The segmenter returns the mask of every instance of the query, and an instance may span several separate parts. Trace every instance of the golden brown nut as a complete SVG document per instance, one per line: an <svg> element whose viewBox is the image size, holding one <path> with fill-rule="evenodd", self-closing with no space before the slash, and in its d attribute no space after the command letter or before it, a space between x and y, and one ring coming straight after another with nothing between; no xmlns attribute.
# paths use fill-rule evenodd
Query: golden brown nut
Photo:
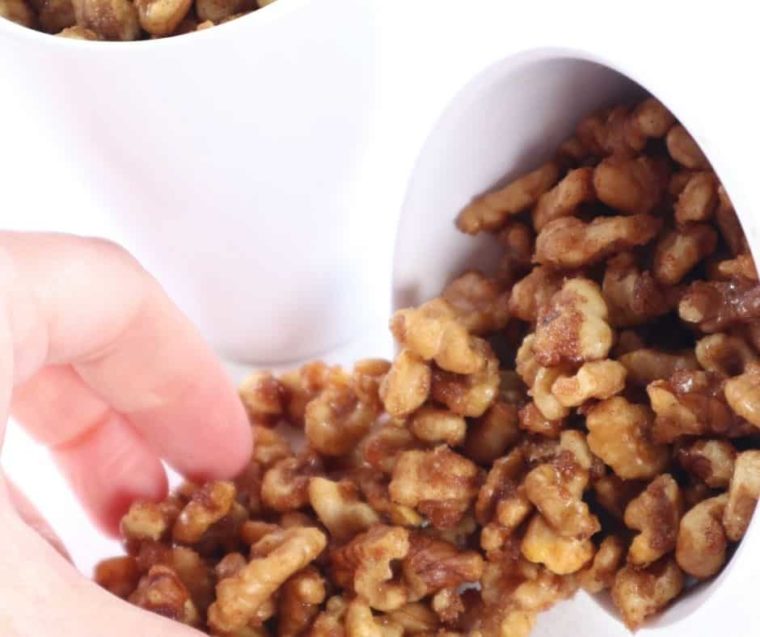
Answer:
<svg viewBox="0 0 760 637"><path fill-rule="evenodd" d="M627 216L597 217L588 224L575 217L560 218L550 222L545 226L537 237L534 261L540 264L569 269L587 266L599 262L611 254L647 244L656 236L662 224L661 220L648 214L636 214Z"/></svg>
<svg viewBox="0 0 760 637"><path fill-rule="evenodd" d="M618 476L624 479L649 479L662 472L668 461L668 448L650 442L649 437L653 422L653 413L644 405L632 404L622 397L614 397L599 403L591 408L587 415L586 422L589 432L587 439L591 450L613 469Z"/></svg>
<svg viewBox="0 0 760 637"><path fill-rule="evenodd" d="M704 224L690 224L665 234L659 241L655 249L653 273L657 281L664 285L672 286L678 283L703 259L714 252L717 242L717 235L710 225Z"/></svg>
<svg viewBox="0 0 760 637"><path fill-rule="evenodd" d="M675 122L675 118L667 109L663 104L651 96L636 106L632 114L631 118L636 128L644 135L651 138L663 138Z"/></svg>
<svg viewBox="0 0 760 637"><path fill-rule="evenodd" d="M409 350L404 349L395 359L390 370L383 380L380 387L380 397L386 410L390 415L399 417L411 413L427 400L431 385L431 370L427 363L420 357Z"/></svg>
<svg viewBox="0 0 760 637"><path fill-rule="evenodd" d="M82 27L90 29L106 40L117 40L128 41L138 39L140 34L140 28L137 10L134 4L128 0L72 0L77 24Z"/></svg>
<svg viewBox="0 0 760 637"><path fill-rule="evenodd" d="M346 637L402 637L403 633L403 629L390 620L388 617L378 618L374 617L370 606L360 597L352 600L348 605L345 617L345 633Z"/></svg>
<svg viewBox="0 0 760 637"><path fill-rule="evenodd" d="M623 561L626 553L626 547L624 542L619 536L611 535L603 540L594 556L592 563L579 575L580 585L590 594L595 594L610 588L613 584L615 576Z"/></svg>
<svg viewBox="0 0 760 637"><path fill-rule="evenodd" d="M285 389L285 404L287 419L291 424L298 426L303 425L304 412L307 404L329 385L334 384L346 385L349 381L348 375L339 367L329 367L319 360L303 365L300 369L291 371L281 375L279 380Z"/></svg>
<svg viewBox="0 0 760 637"><path fill-rule="evenodd" d="M760 495L760 451L752 450L740 453L736 459L728 493L728 499L723 516L723 524L728 538L735 542L742 538L748 527Z"/></svg>
<svg viewBox="0 0 760 637"><path fill-rule="evenodd" d="M619 362L626 368L628 381L640 386L645 386L656 380L670 377L678 371L695 371L699 369L699 364L692 350L685 350L674 353L648 348L634 350L619 357Z"/></svg>
<svg viewBox="0 0 760 637"><path fill-rule="evenodd" d="M721 333L717 333L705 337L699 340L695 348L696 357L703 369L721 374L725 376L735 376L743 373L747 365L758 361L758 356L754 349L740 336Z"/></svg>
<svg viewBox="0 0 760 637"><path fill-rule="evenodd" d="M536 374L531 387L528 393L533 399L533 403L544 419L557 421L565 417L569 414L569 410L554 394L552 390L555 382L566 375L567 371L566 367L539 367ZM523 424L521 415L521 425Z"/></svg>
<svg viewBox="0 0 760 637"><path fill-rule="evenodd" d="M716 574L722 567L726 560L727 539L722 524L722 518L728 496L724 494L700 502L688 511L681 520L678 532L675 557L680 568L690 575L699 579L706 579Z"/></svg>
<svg viewBox="0 0 760 637"><path fill-rule="evenodd" d="M423 603L417 602L412 602L396 610L389 612L388 616L392 622L401 627L405 634L413 635L416 634L436 634L439 622L438 616L430 607Z"/></svg>
<svg viewBox="0 0 760 637"><path fill-rule="evenodd" d="M447 410L430 407L424 407L417 410L412 416L409 425L411 431L420 440L430 443L445 443L452 447L460 445L464 440L467 428L467 423L463 417L452 413Z"/></svg>
<svg viewBox="0 0 760 637"><path fill-rule="evenodd" d="M630 214L649 213L655 208L662 198L666 182L661 166L652 158L645 156L630 158L614 156L604 159L593 171L593 186L599 200L616 210Z"/></svg>
<svg viewBox="0 0 760 637"><path fill-rule="evenodd" d="M594 552L594 546L591 540L562 536L549 525L540 514L535 514L529 524L521 543L521 551L523 556L531 562L544 564L550 571L559 575L563 575L577 572L593 558Z"/></svg>
<svg viewBox="0 0 760 637"><path fill-rule="evenodd" d="M482 416L469 423L467 429L464 444L464 455L479 464L488 465L503 454L518 441L519 434L517 406L497 399Z"/></svg>
<svg viewBox="0 0 760 637"><path fill-rule="evenodd" d="M459 323L469 332L475 334L481 334L490 333L505 327L509 318L508 302L510 292L495 280L488 278L477 270L470 270L449 283L443 290L442 297L453 309ZM531 260L528 254L527 264ZM449 371L458 371L453 369Z"/></svg>
<svg viewBox="0 0 760 637"><path fill-rule="evenodd" d="M57 33L56 36L71 39L96 41L101 39L99 35L92 30L76 25L66 28Z"/></svg>
<svg viewBox="0 0 760 637"><path fill-rule="evenodd" d="M499 371L499 362L488 344L484 341L479 341L478 345L483 351L485 358L485 367L477 373L466 375L456 374L439 369L433 369L430 393L433 399L446 406L449 410L458 415L472 417L479 417L488 409L495 399L499 390L501 378Z"/></svg>
<svg viewBox="0 0 760 637"><path fill-rule="evenodd" d="M682 125L676 124L668 132L666 138L666 143L669 154L678 163L687 168L694 170L702 170L710 168L709 163L699 147L695 141Z"/></svg>
<svg viewBox="0 0 760 637"><path fill-rule="evenodd" d="M526 464L521 449L514 449L506 456L498 459L494 462L478 494L475 506L475 513L477 521L484 526L495 516L499 517L499 507L504 502L509 503L503 511L515 512L518 501L522 513L515 516L500 518L499 523L513 530L526 518L532 507L520 485L520 481L526 468Z"/></svg>
<svg viewBox="0 0 760 637"><path fill-rule="evenodd" d="M558 273L545 266L539 266L532 269L530 273L516 283L512 288L509 303L509 312L520 320L532 323L536 321L541 310L548 305L552 297L561 288L562 278Z"/></svg>
<svg viewBox="0 0 760 637"><path fill-rule="evenodd" d="M24 0L0 0L0 17L5 18L18 24L30 28L35 28L37 21L34 12Z"/></svg>
<svg viewBox="0 0 760 637"><path fill-rule="evenodd" d="M238 389L238 393L252 423L265 424L274 424L284 415L286 407L286 389L282 382L266 371L255 371L242 381Z"/></svg>
<svg viewBox="0 0 760 637"><path fill-rule="evenodd" d="M518 414L518 418L519 428L524 431L541 437L555 439L559 436L565 424L564 419L547 419L539 409L533 400L519 409Z"/></svg>
<svg viewBox="0 0 760 637"><path fill-rule="evenodd" d="M141 574L138 564L135 558L131 556L123 556L102 560L94 568L93 579L97 584L111 593L123 599L127 599L137 587Z"/></svg>
<svg viewBox="0 0 760 637"><path fill-rule="evenodd" d="M589 279L579 278L571 278L564 283L561 290L553 296L550 303L539 315L535 336L532 346L536 359L540 365L547 367L555 366L564 361L576 363L602 359L606 357L612 344L613 334L607 322L607 308L598 285Z"/></svg>
<svg viewBox="0 0 760 637"><path fill-rule="evenodd" d="M625 511L624 522L630 528L641 532L634 537L628 553L628 562L637 567L644 567L654 562L675 548L679 523L683 510L683 500L678 485L670 474L663 474L654 479L643 492L629 503Z"/></svg>
<svg viewBox="0 0 760 637"><path fill-rule="evenodd" d="M735 413L756 427L760 428L760 365L753 363L747 367L744 373L726 381L724 390L727 403Z"/></svg>
<svg viewBox="0 0 760 637"><path fill-rule="evenodd" d="M347 603L342 596L336 595L328 599L324 610L316 618L309 632L309 637L344 637L345 633L344 626L344 619L347 607Z"/></svg>
<svg viewBox="0 0 760 637"><path fill-rule="evenodd" d="M323 533L314 528L293 528L267 535L252 548L254 557L243 569L234 576L221 580L216 587L216 600L209 609L209 625L214 629L221 632L229 632L242 628L255 616L257 611L290 576L304 568L318 556L326 546L326 539Z"/></svg>
<svg viewBox="0 0 760 637"><path fill-rule="evenodd" d="M727 488L734 470L734 464L736 456L736 450L728 441L717 439L700 439L689 443L678 449L675 458L682 468L710 488Z"/></svg>
<svg viewBox="0 0 760 637"><path fill-rule="evenodd" d="M752 255L743 253L735 256L734 258L721 261L717 263L711 273L711 278L728 280L736 278L742 278L756 282L759 280L758 273Z"/></svg>
<svg viewBox="0 0 760 637"><path fill-rule="evenodd" d="M279 433L269 428L256 425L253 426L254 442L252 460L263 468L269 468L279 461L294 455L289 442Z"/></svg>
<svg viewBox="0 0 760 637"><path fill-rule="evenodd" d="M635 155L644 148L646 141L646 136L640 125L642 123L646 124L646 118L639 118L636 113L632 114L627 106L619 105L614 107L597 112L581 120L576 129L576 134L582 145L597 156L609 155L625 157Z"/></svg>
<svg viewBox="0 0 760 637"><path fill-rule="evenodd" d="M176 573L167 566L158 565L152 567L146 575L141 578L137 588L130 596L129 600L132 604L191 626L197 625L201 621L188 591Z"/></svg>
<svg viewBox="0 0 760 637"><path fill-rule="evenodd" d="M322 464L320 458L315 454L306 452L297 457L286 458L278 462L264 474L261 490L262 503L269 508L279 512L293 511L303 507L309 503L308 486L310 478L322 472Z"/></svg>
<svg viewBox="0 0 760 637"><path fill-rule="evenodd" d="M420 445L406 426L400 426L392 422L388 422L375 429L364 440L362 444L362 459L376 470L389 475L393 470L399 455L404 451L420 447Z"/></svg>
<svg viewBox="0 0 760 637"><path fill-rule="evenodd" d="M645 569L636 569L631 566L627 566L619 571L612 587L612 600L620 611L624 621L630 630L634 630L643 624L648 617L662 610L674 599L680 594L684 586L684 575L673 559L664 559Z"/></svg>
<svg viewBox="0 0 760 637"><path fill-rule="evenodd" d="M585 202L589 202L595 200L595 193L592 181L594 170L588 166L570 171L560 180L558 184L539 198L532 212L533 225L536 231L540 231L548 222L558 218L574 215L580 205Z"/></svg>
<svg viewBox="0 0 760 637"><path fill-rule="evenodd" d="M192 5L192 0L134 0L137 8L140 24L145 31L155 36L167 36L173 33L187 14Z"/></svg>
<svg viewBox="0 0 760 637"><path fill-rule="evenodd" d="M314 566L309 566L290 577L283 585L279 594L277 613L277 637L297 637L309 628L315 616L319 613L320 607L326 597L326 582Z"/></svg>
<svg viewBox="0 0 760 637"><path fill-rule="evenodd" d="M573 376L562 375L558 376L551 386L551 392L564 407L577 407L591 399L607 399L622 391L625 387L626 367L617 361L609 360L601 360L584 363Z"/></svg>
<svg viewBox="0 0 760 637"><path fill-rule="evenodd" d="M198 542L211 525L220 520L230 512L236 495L236 488L232 482L220 481L208 482L200 489L194 492L189 502L182 510L175 522L172 531L174 541L190 544Z"/></svg>
<svg viewBox="0 0 760 637"><path fill-rule="evenodd" d="M463 232L470 234L476 234L483 231L492 231L500 229L506 222L510 216L524 211L537 202L538 198L552 187L560 177L559 166L554 162L550 162L518 178L499 190L478 197L460 213L457 219L457 227Z"/></svg>
<svg viewBox="0 0 760 637"><path fill-rule="evenodd" d="M359 500L357 487L349 481L336 482L320 477L310 479L308 490L310 503L320 520L337 541L344 542L358 533L366 530L371 526L380 522L380 518L369 505Z"/></svg>
<svg viewBox="0 0 760 637"><path fill-rule="evenodd" d="M687 173L688 179L680 192L675 207L675 219L680 224L705 221L711 218L718 201L717 192L718 183L714 174L710 172Z"/></svg>
<svg viewBox="0 0 760 637"><path fill-rule="evenodd" d="M142 502L138 501L132 504L127 514L121 520L120 529L122 536L128 541L157 541L161 539L169 532L183 505L177 498L171 498L161 503Z"/></svg>

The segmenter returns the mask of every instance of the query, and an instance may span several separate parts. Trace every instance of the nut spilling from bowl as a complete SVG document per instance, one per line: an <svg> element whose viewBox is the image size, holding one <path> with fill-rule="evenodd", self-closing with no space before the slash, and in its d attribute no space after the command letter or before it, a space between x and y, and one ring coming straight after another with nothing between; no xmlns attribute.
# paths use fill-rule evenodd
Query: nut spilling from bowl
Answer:
<svg viewBox="0 0 760 637"><path fill-rule="evenodd" d="M62 37L83 40L131 41L180 35L208 28L237 18L273 2L275 0L0 0L0 16L24 26Z"/></svg>
<svg viewBox="0 0 760 637"><path fill-rule="evenodd" d="M450 283L437 299L395 313L390 326L402 349L393 363L365 359L349 372L317 362L280 377L257 371L240 388L257 439L249 467L234 481L184 486L162 503L135 503L121 524L128 555L100 563L95 579L108 590L142 607L221 636L456 635L525 637L539 612L582 588L593 594L609 591L626 624L633 629L677 599L691 584L718 574L747 529L760 492L760 292L757 273L730 200L695 142L658 101L650 98L633 107L619 106L588 116L550 161L500 189L476 198L458 217L457 226L466 233L490 232L504 249L501 265L491 276L471 270ZM289 429L301 430L306 443L296 452L284 434Z"/></svg>

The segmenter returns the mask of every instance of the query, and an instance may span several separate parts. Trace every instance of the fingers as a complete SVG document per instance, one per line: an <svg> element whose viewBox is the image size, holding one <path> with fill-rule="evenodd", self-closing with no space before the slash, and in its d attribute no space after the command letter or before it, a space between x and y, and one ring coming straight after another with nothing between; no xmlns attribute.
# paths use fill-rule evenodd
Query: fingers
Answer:
<svg viewBox="0 0 760 637"><path fill-rule="evenodd" d="M90 441L87 454L69 453L63 463L73 471L73 461L95 452L114 452L102 433L90 433L89 424L105 404L123 416L151 448L179 471L194 478L229 477L242 469L250 454L251 438L244 411L222 368L189 320L171 303L154 280L125 253L110 243L59 235L0 233L0 257L4 257L7 272L0 279L10 306L5 310L10 326L14 363L13 374L17 381L25 381L45 365L70 365L98 401L69 402L61 432L46 432L46 428L59 428L50 415L58 414L61 392L51 389L47 405L39 405L40 418L29 417L34 408L26 403L24 420L35 420L35 434L60 445L78 432ZM118 431L123 443L129 438L117 419L107 418L111 432ZM113 455L102 464L113 465ZM139 453L145 458L145 445Z"/></svg>

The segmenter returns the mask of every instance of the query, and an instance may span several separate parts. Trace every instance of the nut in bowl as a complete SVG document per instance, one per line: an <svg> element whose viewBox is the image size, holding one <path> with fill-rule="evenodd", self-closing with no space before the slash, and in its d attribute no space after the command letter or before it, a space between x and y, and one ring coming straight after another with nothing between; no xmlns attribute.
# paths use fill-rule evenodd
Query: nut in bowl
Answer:
<svg viewBox="0 0 760 637"><path fill-rule="evenodd" d="M589 84L614 90L606 104L568 103L567 123L540 137L556 149L539 151L506 184L468 194L448 220L439 218L441 234L477 235L495 245L499 258L490 270L457 272L428 299L395 312L390 326L401 350L393 362L365 359L349 371L315 362L281 377L257 371L240 388L256 437L251 463L237 481L184 486L163 503L135 503L122 525L128 555L102 564L95 579L132 603L218 635L417 635L528 636L540 613L581 590L610 597L625 625L636 630L661 612L695 598L693 590L722 571L747 533L760 491L760 361L758 276L730 198L697 144L664 105L651 96L628 96L624 80L607 69L580 60L553 59L543 91L558 90L572 70ZM283 433L302 430L306 445L293 450ZM424 162L415 178L424 185Z"/></svg>

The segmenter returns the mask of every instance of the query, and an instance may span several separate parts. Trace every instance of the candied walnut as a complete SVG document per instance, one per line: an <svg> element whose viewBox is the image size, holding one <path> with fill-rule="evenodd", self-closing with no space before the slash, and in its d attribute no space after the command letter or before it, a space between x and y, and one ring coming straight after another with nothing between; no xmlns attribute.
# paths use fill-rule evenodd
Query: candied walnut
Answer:
<svg viewBox="0 0 760 637"><path fill-rule="evenodd" d="M569 409L551 392L555 382L563 376L568 371L562 367L539 367L536 374L531 387L528 393L533 399L535 406L543 417L549 420L559 420L565 417L569 414Z"/></svg>
<svg viewBox="0 0 760 637"><path fill-rule="evenodd" d="M607 399L621 392L625 388L626 367L617 361L609 360L585 362L573 376L559 375L551 387L551 392L563 407L577 407L591 399Z"/></svg>
<svg viewBox="0 0 760 637"><path fill-rule="evenodd" d="M649 348L644 348L632 351L619 357L619 362L626 368L628 381L639 386L645 386L656 380L670 377L680 371L695 371L699 369L699 364L692 349L672 353Z"/></svg>
<svg viewBox="0 0 760 637"><path fill-rule="evenodd" d="M756 282L758 281L758 273L755 265L754 260L750 254L739 254L733 258L721 261L716 264L711 278L719 278L723 279L742 278Z"/></svg>
<svg viewBox="0 0 760 637"><path fill-rule="evenodd" d="M269 468L281 460L292 456L293 452L289 443L282 435L277 432L265 427L253 425L253 435L254 441L252 461L264 468Z"/></svg>
<svg viewBox="0 0 760 637"><path fill-rule="evenodd" d="M734 467L734 472L731 479L728 492L728 498L723 516L723 524L727 537L732 541L737 542L742 538L748 527L760 495L760 451L752 450L742 452L737 456Z"/></svg>
<svg viewBox="0 0 760 637"><path fill-rule="evenodd" d="M612 344L613 334L607 322L607 307L598 285L590 280L582 278L571 278L564 283L561 290L553 296L549 305L540 312L532 346L536 359L542 366L549 367L557 365L563 361L575 363L602 359L606 357Z"/></svg>
<svg viewBox="0 0 760 637"><path fill-rule="evenodd" d="M651 443L649 437L653 422L653 414L646 406L631 403L622 397L613 397L597 404L590 409L585 420L589 431L587 439L589 446L595 455L599 456L622 479L644 479L651 478L662 472L668 461L668 449L664 446Z"/></svg>
<svg viewBox="0 0 760 637"><path fill-rule="evenodd" d="M616 518L623 519L625 509L630 501L640 493L644 485L636 481L626 481L613 474L608 474L594 481L593 488L596 502L604 508L609 513Z"/></svg>
<svg viewBox="0 0 760 637"><path fill-rule="evenodd" d="M304 432L311 447L324 456L342 456L352 451L369 430L379 414L379 407L360 401L350 387L334 385L326 388L315 398L307 404L304 417Z"/></svg>
<svg viewBox="0 0 760 637"><path fill-rule="evenodd" d="M252 10L257 7L255 0L196 0L195 5L197 15L201 21L210 20L216 24L225 22L229 18L235 17Z"/></svg>
<svg viewBox="0 0 760 637"><path fill-rule="evenodd" d="M476 551L461 551L454 544L417 532L410 535L410 549L402 563L402 574L407 586L410 601L415 601L446 588L455 588L463 584L479 581L483 573L483 559Z"/></svg>
<svg viewBox="0 0 760 637"><path fill-rule="evenodd" d="M34 12L24 0L0 0L0 17L5 18L18 24L30 28L35 28L37 24L37 20Z"/></svg>
<svg viewBox="0 0 760 637"><path fill-rule="evenodd" d="M279 379L285 389L285 406L288 421L293 425L302 426L303 424L306 405L320 393L325 388L332 383L347 384L348 378L344 371L339 367L329 367L320 361L308 363L300 368L281 375Z"/></svg>
<svg viewBox="0 0 760 637"><path fill-rule="evenodd" d="M521 176L501 189L475 198L457 217L456 225L463 232L470 234L476 234L483 231L493 231L498 230L506 223L510 216L526 210L536 203L541 195L550 189L559 180L560 172L558 164L550 161L533 171Z"/></svg>
<svg viewBox="0 0 760 637"><path fill-rule="evenodd" d="M526 464L521 449L514 449L507 456L497 459L493 464L478 494L475 506L476 521L485 526L496 514L499 524L511 530L515 528L526 518L532 507L519 483L526 468Z"/></svg>
<svg viewBox="0 0 760 637"><path fill-rule="evenodd" d="M760 317L760 285L750 281L736 279L727 282L719 281L696 281L691 284L682 297L678 307L680 318L687 323L695 324L704 332L710 333L722 330L734 324L751 321Z"/></svg>
<svg viewBox="0 0 760 637"><path fill-rule="evenodd" d="M530 273L513 285L509 301L509 312L520 320L532 323L536 321L542 308L548 305L552 297L561 287L562 279L561 275L545 266L539 266L532 269Z"/></svg>
<svg viewBox="0 0 760 637"><path fill-rule="evenodd" d="M286 458L278 462L264 474L261 490L262 501L265 506L278 512L285 512L299 509L309 504L308 486L310 478L322 473L322 463L319 456L311 452L306 452L298 457Z"/></svg>
<svg viewBox="0 0 760 637"><path fill-rule="evenodd" d="M462 416L475 417L481 416L493 402L499 391L501 377L499 371L499 362L488 344L483 341L479 343L485 357L485 367L477 373L466 375L457 374L439 369L433 369L430 393L433 399L446 406L454 413Z"/></svg>
<svg viewBox="0 0 760 637"><path fill-rule="evenodd" d="M277 637L297 637L309 628L313 620L319 612L320 608L326 597L326 583L317 569L310 565L292 576L282 585L277 604Z"/></svg>
<svg viewBox="0 0 760 637"><path fill-rule="evenodd" d="M736 416L725 402L722 378L714 373L699 371L680 371L671 376L669 380L654 381L646 387L652 408L656 414L652 435L655 441L661 443L669 443L683 436L690 435L717 435L731 437L743 436L752 433L753 427Z"/></svg>
<svg viewBox="0 0 760 637"><path fill-rule="evenodd" d="M675 118L662 103L650 96L635 107L631 116L633 125L645 136L651 138L659 138L664 137L675 122Z"/></svg>
<svg viewBox="0 0 760 637"><path fill-rule="evenodd" d="M479 346L476 337L472 337L458 318L454 307L442 298L437 298L418 307L399 310L395 313L391 321L391 330L399 343L426 361L434 360L439 367L448 371L463 374L472 374L482 369L485 363L483 348Z"/></svg>
<svg viewBox="0 0 760 637"><path fill-rule="evenodd" d="M218 580L221 580L235 575L238 573L247 565L248 561L245 556L240 553L228 553L215 565L214 572ZM272 525L275 531L278 528Z"/></svg>
<svg viewBox="0 0 760 637"><path fill-rule="evenodd" d="M666 143L669 154L676 162L689 169L696 170L710 169L709 163L699 147L695 141L682 125L676 123L668 132L666 136Z"/></svg>
<svg viewBox="0 0 760 637"><path fill-rule="evenodd" d="M519 438L518 413L515 405L497 399L482 416L470 422L467 428L463 447L464 455L479 464L484 465L489 464L504 454L506 450L515 444Z"/></svg>
<svg viewBox="0 0 760 637"><path fill-rule="evenodd" d="M326 546L326 538L322 532L314 528L293 528L269 534L252 547L252 560L234 576L221 580L216 586L216 600L209 609L209 625L215 630L221 632L230 632L242 628L255 616L260 607L269 601L272 596L288 578L305 567L317 557Z"/></svg>
<svg viewBox="0 0 760 637"><path fill-rule="evenodd" d="M548 222L558 218L574 215L580 205L585 202L593 201L595 197L593 182L594 168L584 167L569 171L558 184L539 198L532 212L533 227L539 232Z"/></svg>
<svg viewBox="0 0 760 637"><path fill-rule="evenodd" d="M545 417L534 401L531 401L519 409L518 416L519 428L524 431L541 436L549 438L557 438L559 435L564 425L564 420L560 418L552 420ZM562 406L557 403L558 407Z"/></svg>
<svg viewBox="0 0 760 637"><path fill-rule="evenodd" d="M152 35L161 37L173 34L176 29L188 13L192 5L192 0L134 0L138 11L139 22L143 29Z"/></svg>
<svg viewBox="0 0 760 637"><path fill-rule="evenodd" d="M662 199L666 182L661 165L650 157L642 156L631 158L612 156L601 161L593 171L593 187L599 200L614 209L631 214L651 212Z"/></svg>
<svg viewBox="0 0 760 637"><path fill-rule="evenodd" d="M413 602L388 613L390 620L402 628L405 634L417 634L426 633L435 634L439 624L438 616L426 604L418 602Z"/></svg>
<svg viewBox="0 0 760 637"><path fill-rule="evenodd" d="M173 526L172 535L175 541L188 544L194 544L200 540L209 527L220 520L230 512L236 496L236 489L234 483L223 481L213 481L205 484L199 489L194 492L190 500L181 511Z"/></svg>
<svg viewBox="0 0 760 637"><path fill-rule="evenodd" d="M640 270L632 253L623 252L608 261L602 284L602 290L610 315L610 324L620 328L640 325L666 313L674 307L674 296L659 285L650 272Z"/></svg>
<svg viewBox="0 0 760 637"><path fill-rule="evenodd" d="M454 311L458 322L469 332L475 334L487 334L504 328L508 322L509 316L508 304L510 294L496 281L487 277L477 270L470 270L449 283L443 290L442 297ZM454 368L449 371L459 371Z"/></svg>
<svg viewBox="0 0 760 637"><path fill-rule="evenodd" d="M502 264L508 266L509 270L526 268L530 266L533 250L534 234L532 229L526 224L519 222L510 222L497 234L497 240L503 249Z"/></svg>
<svg viewBox="0 0 760 637"><path fill-rule="evenodd" d="M310 480L308 490L310 504L323 524L337 541L344 542L359 533L380 522L380 518L369 505L359 500L357 487L350 481L335 482L324 478L317 477Z"/></svg>
<svg viewBox="0 0 760 637"><path fill-rule="evenodd" d="M430 518L432 524L437 527L450 527L455 525L462 517L476 496L480 485L481 472L474 463L444 446L439 446L433 450L427 451L412 450L403 452L399 457L394 468L389 488L391 499L396 503L414 508Z"/></svg>
<svg viewBox="0 0 760 637"><path fill-rule="evenodd" d="M160 503L144 502L134 502L127 513L121 518L120 529L121 533L127 542L156 541L161 539L169 532L183 506L177 497L172 497Z"/></svg>
<svg viewBox="0 0 760 637"><path fill-rule="evenodd" d="M559 575L564 575L577 572L591 560L594 554L594 544L589 540L563 536L553 529L540 514L535 514L529 524L521 543L521 551L524 557L531 562L544 564L550 571Z"/></svg>
<svg viewBox="0 0 760 637"><path fill-rule="evenodd" d="M383 380L380 386L380 397L387 412L392 416L399 417L411 413L426 401L431 388L431 369L423 359L409 350L405 349L395 358L390 370Z"/></svg>
<svg viewBox="0 0 760 637"><path fill-rule="evenodd" d="M118 40L127 41L139 39L140 27L137 10L134 4L128 0L72 0L76 21L79 26L90 29L106 40Z"/></svg>
<svg viewBox="0 0 760 637"><path fill-rule="evenodd" d="M387 618L375 618L369 605L362 598L355 598L349 604L345 616L345 631L346 637L401 637L403 633L403 629L395 624Z"/></svg>
<svg viewBox="0 0 760 637"><path fill-rule="evenodd" d="M354 392L360 401L371 405L382 406L379 395L379 390L382 380L390 369L391 363L384 359L364 359L355 363L352 374L351 383Z"/></svg>
<svg viewBox="0 0 760 637"><path fill-rule="evenodd" d="M529 387L533 385L537 374L541 367L535 356L534 346L536 337L535 334L528 334L523 340L516 354L515 364L516 372L525 384Z"/></svg>
<svg viewBox="0 0 760 637"><path fill-rule="evenodd" d="M239 386L238 393L252 423L265 424L263 425L274 424L285 414L286 391L285 386L268 371L256 371L249 375Z"/></svg>
<svg viewBox="0 0 760 637"><path fill-rule="evenodd" d="M327 600L325 609L315 619L310 631L307 633L309 637L345 637L344 623L344 619L347 607L347 603L343 597L336 595Z"/></svg>
<svg viewBox="0 0 760 637"><path fill-rule="evenodd" d="M131 603L144 609L191 626L198 625L200 618L187 589L180 579L176 572L167 566L157 565L152 567L140 580L137 589L128 597Z"/></svg>
<svg viewBox="0 0 760 637"><path fill-rule="evenodd" d="M409 428L389 422L383 424L368 435L362 443L362 459L373 468L388 475L392 472L399 455L404 451L419 447L419 443L415 439Z"/></svg>
<svg viewBox="0 0 760 637"><path fill-rule="evenodd" d="M742 374L726 381L724 391L727 403L735 413L756 427L760 428L760 365L756 363L751 363Z"/></svg>
<svg viewBox="0 0 760 637"><path fill-rule="evenodd" d="M70 39L96 41L101 39L99 35L90 29L89 29L76 25L66 28L57 33L56 36Z"/></svg>
<svg viewBox="0 0 760 637"><path fill-rule="evenodd" d="M408 601L408 594L405 584L394 580L393 560L404 560L410 549L409 533L405 528L377 525L357 536L346 545L332 552L330 556L333 577L338 585L344 588L351 588L359 595L363 596L372 608L383 611L388 611L400 608Z"/></svg>
<svg viewBox="0 0 760 637"><path fill-rule="evenodd" d="M588 157L589 151L577 136L572 136L563 141L558 148L557 152L557 156L562 163L573 164L579 164L585 161Z"/></svg>
<svg viewBox="0 0 760 637"><path fill-rule="evenodd" d="M599 262L611 254L649 243L658 233L662 224L662 220L647 214L635 214L626 216L596 217L591 223L586 223L575 217L560 218L548 223L537 236L534 261L541 264L569 269L582 267Z"/></svg>
<svg viewBox="0 0 760 637"><path fill-rule="evenodd" d="M438 619L445 624L454 624L460 616L466 610L461 595L456 588L445 588L436 593L432 598L431 605L434 615Z"/></svg>
<svg viewBox="0 0 760 637"><path fill-rule="evenodd" d="M140 569L135 558L131 556L125 556L102 560L95 566L93 578L97 584L111 593L123 599L127 599L136 588L141 575Z"/></svg>
<svg viewBox="0 0 760 637"><path fill-rule="evenodd" d="M718 186L718 205L715 211L715 220L720 231L721 235L728 246L732 254L736 255L749 252L749 246L734 209L731 201L722 185Z"/></svg>
<svg viewBox="0 0 760 637"><path fill-rule="evenodd" d="M590 594L596 594L608 589L613 585L616 573L623 562L626 552L625 542L618 536L612 535L605 538L601 543L590 565L579 574L580 585Z"/></svg>
<svg viewBox="0 0 760 637"><path fill-rule="evenodd" d="M422 441L430 443L445 443L452 447L460 445L464 441L467 425L463 417L445 410L429 407L422 407L412 415L409 426L413 434Z"/></svg>
<svg viewBox="0 0 760 637"><path fill-rule="evenodd" d="M662 610L681 593L684 587L684 575L673 559L664 559L645 569L637 569L631 566L626 566L617 573L612 589L612 600L621 613L625 623L630 630L635 630L650 616Z"/></svg>
<svg viewBox="0 0 760 637"><path fill-rule="evenodd" d="M703 259L714 252L717 242L717 234L710 225L696 223L687 225L667 233L659 240L655 249L653 269L653 273L657 281L665 285L674 285L678 283Z"/></svg>
<svg viewBox="0 0 760 637"><path fill-rule="evenodd" d="M714 174L710 172L699 172L687 174L688 179L679 194L675 207L675 219L679 224L706 221L711 218L718 201L717 191L718 183Z"/></svg>
<svg viewBox="0 0 760 637"><path fill-rule="evenodd" d="M735 376L741 374L750 363L758 362L758 356L754 349L741 337L722 333L717 333L705 337L699 340L695 348L696 357L703 369L721 374L725 376Z"/></svg>
<svg viewBox="0 0 760 637"><path fill-rule="evenodd" d="M727 488L733 473L736 451L728 441L722 440L700 439L689 443L679 448L675 455L675 459L684 470L711 488Z"/></svg>
<svg viewBox="0 0 760 637"><path fill-rule="evenodd" d="M663 474L652 481L643 492L631 501L626 508L624 518L625 523L629 528L641 531L633 540L628 553L628 562L637 567L644 567L654 562L675 548L679 522L683 511L683 500L678 485L670 474Z"/></svg>
<svg viewBox="0 0 760 637"><path fill-rule="evenodd" d="M590 150L595 155L629 156L637 153L643 149L646 142L646 136L640 128L638 116L632 114L627 106L619 105L590 115L581 120L576 128L576 134L582 145Z"/></svg>
<svg viewBox="0 0 760 637"><path fill-rule="evenodd" d="M716 574L722 567L726 560L727 539L722 524L722 518L728 495L723 495L704 500L693 507L681 519L677 539L675 557L680 568L690 575L699 579L706 579Z"/></svg>

